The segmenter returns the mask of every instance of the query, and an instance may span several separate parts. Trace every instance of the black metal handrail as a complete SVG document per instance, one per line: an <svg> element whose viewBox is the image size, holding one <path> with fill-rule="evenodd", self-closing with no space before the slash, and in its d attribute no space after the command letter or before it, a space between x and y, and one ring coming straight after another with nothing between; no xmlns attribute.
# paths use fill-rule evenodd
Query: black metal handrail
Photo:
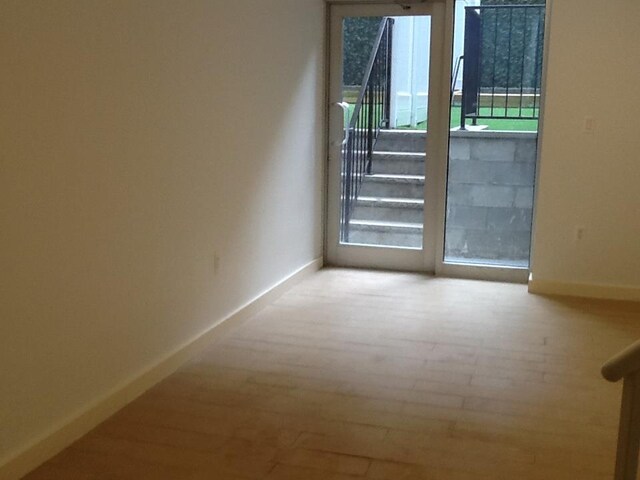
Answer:
<svg viewBox="0 0 640 480"><path fill-rule="evenodd" d="M485 5L465 8L465 23L464 64L460 128L465 129L468 118L476 125L478 119L503 119L538 120L540 111L540 98L542 78L542 55L545 13L545 5ZM521 28L514 31L516 24Z"/></svg>
<svg viewBox="0 0 640 480"><path fill-rule="evenodd" d="M342 150L342 193L341 230L341 242L349 242L349 226L351 214L358 197L364 176L372 172L373 149L381 128L390 126L391 60L392 56L393 18L385 17L381 22L365 73L357 101L347 127L346 140Z"/></svg>
<svg viewBox="0 0 640 480"><path fill-rule="evenodd" d="M452 77L451 89L450 94L452 99L455 92L455 87L458 81L459 76L461 67L464 61L464 55L460 55L456 60L454 69L454 73Z"/></svg>

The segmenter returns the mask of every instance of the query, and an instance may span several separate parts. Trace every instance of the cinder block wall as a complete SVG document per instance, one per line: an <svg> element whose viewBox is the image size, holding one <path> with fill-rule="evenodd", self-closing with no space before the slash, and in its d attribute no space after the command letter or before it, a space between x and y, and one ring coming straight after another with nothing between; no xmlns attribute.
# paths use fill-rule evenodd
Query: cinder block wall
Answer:
<svg viewBox="0 0 640 480"><path fill-rule="evenodd" d="M445 250L446 256L469 259L508 260L519 263L528 261L530 248L537 134L532 132L483 132L452 131L448 183L447 230Z"/></svg>

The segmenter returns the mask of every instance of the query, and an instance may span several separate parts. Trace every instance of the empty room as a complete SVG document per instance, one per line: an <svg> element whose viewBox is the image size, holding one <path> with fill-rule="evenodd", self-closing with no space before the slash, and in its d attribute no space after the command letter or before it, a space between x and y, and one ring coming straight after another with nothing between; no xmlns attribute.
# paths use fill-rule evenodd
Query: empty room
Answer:
<svg viewBox="0 0 640 480"><path fill-rule="evenodd" d="M3 0L0 11L0 480L108 479L335 480L631 480L637 477L640 429L640 271L640 135L634 132L640 99L640 4L632 0L109 0Z"/></svg>

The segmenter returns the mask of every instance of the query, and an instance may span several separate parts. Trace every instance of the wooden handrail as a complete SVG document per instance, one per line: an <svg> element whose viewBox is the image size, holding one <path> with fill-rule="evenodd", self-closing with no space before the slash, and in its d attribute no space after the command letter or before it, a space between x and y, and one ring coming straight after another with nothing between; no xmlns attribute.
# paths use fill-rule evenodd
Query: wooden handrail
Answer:
<svg viewBox="0 0 640 480"><path fill-rule="evenodd" d="M605 379L612 382L616 382L623 378L624 378L633 373L640 371L640 339L611 358L602 366L601 373Z"/></svg>
<svg viewBox="0 0 640 480"><path fill-rule="evenodd" d="M614 480L636 480L638 468L638 455L640 451L640 341L637 341L610 359L603 365L601 372L604 378L609 381L614 382L624 379L621 406L618 439Z"/></svg>

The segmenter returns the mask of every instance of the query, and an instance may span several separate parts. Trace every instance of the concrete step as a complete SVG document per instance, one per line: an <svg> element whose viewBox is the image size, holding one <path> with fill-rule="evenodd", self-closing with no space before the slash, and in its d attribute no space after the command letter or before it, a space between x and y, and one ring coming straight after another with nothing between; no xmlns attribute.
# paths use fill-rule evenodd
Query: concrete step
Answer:
<svg viewBox="0 0 640 480"><path fill-rule="evenodd" d="M422 153L402 152L374 152L372 163L372 173L377 174L393 174L416 175L425 175L425 164L426 154Z"/></svg>
<svg viewBox="0 0 640 480"><path fill-rule="evenodd" d="M423 218L424 201L415 199L382 198L370 197L360 197L357 202L351 216L352 220L357 221L368 221L370 220L377 221L411 223L422 224Z"/></svg>
<svg viewBox="0 0 640 480"><path fill-rule="evenodd" d="M414 223L369 221L359 220L351 220L349 230L349 242L370 245L392 246L416 248L422 248L422 235L423 229L421 224Z"/></svg>
<svg viewBox="0 0 640 480"><path fill-rule="evenodd" d="M380 174L373 174L371 175L366 175L363 181L359 196L364 197L392 198L405 199L422 199L423 197L425 178L419 175L402 175Z"/></svg>
<svg viewBox="0 0 640 480"><path fill-rule="evenodd" d="M426 140L427 136L426 131L412 130L381 130L374 147L375 152L405 152L422 153L426 151Z"/></svg>

